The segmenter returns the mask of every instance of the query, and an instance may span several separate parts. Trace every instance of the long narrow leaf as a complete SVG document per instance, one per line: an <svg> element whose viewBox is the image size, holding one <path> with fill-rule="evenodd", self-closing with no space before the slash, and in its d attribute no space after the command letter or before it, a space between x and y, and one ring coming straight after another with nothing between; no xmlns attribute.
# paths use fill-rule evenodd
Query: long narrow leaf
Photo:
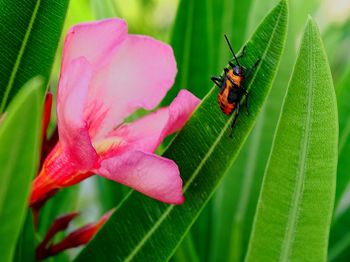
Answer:
<svg viewBox="0 0 350 262"><path fill-rule="evenodd" d="M212 227L211 237L206 240L210 243L207 248L210 250L210 261L228 261L233 262L242 260L248 245L250 231L253 219L262 178L262 174L259 176L255 170L258 169L257 162L263 162L264 157L262 151L258 152L261 146L258 146L261 129L261 119L265 109L263 109L251 134L233 164L228 171L228 175L224 179L213 198L212 211ZM279 1L275 0L266 0L262 1L256 0L251 0L249 12L243 14L239 14L246 20L244 24L234 24L233 39L242 38L253 33L260 21L266 14ZM236 1L235 10L241 5L242 1ZM268 102L273 94L271 93L266 101ZM288 25L287 37L290 30ZM281 64L286 63L282 59ZM239 15L235 12L235 16ZM241 174L238 176L233 174ZM289 46L287 41L286 46ZM228 47L224 46L225 50Z"/></svg>
<svg viewBox="0 0 350 262"><path fill-rule="evenodd" d="M310 17L307 24L294 70L284 103L273 145L266 171L248 251L246 261L303 261L311 256L313 261L326 261L328 239L334 199L337 161L338 127L337 111L335 93L329 66L320 35L316 25Z"/></svg>
<svg viewBox="0 0 350 262"><path fill-rule="evenodd" d="M349 86L350 82L350 65L347 71L340 82L336 90L337 96L339 119L339 156L338 165L337 184L336 201L336 205L340 200L350 182L349 173L350 164L348 160L350 152L350 121L349 117L350 111L349 101L350 95L350 90Z"/></svg>
<svg viewBox="0 0 350 262"><path fill-rule="evenodd" d="M42 75L44 79L44 88L45 88L49 78L51 70L62 28L69 0L64 0L60 1L54 0L27 0L23 1L3 0L0 3L0 51L0 113L4 111L11 99L24 84L30 79L38 75Z"/></svg>
<svg viewBox="0 0 350 262"><path fill-rule="evenodd" d="M169 94L166 102L169 103L174 97L180 88L186 88L201 98L207 93L212 83L208 81L211 76L217 74L222 71L223 66L232 55L224 39L224 33L229 37L232 46L236 53L249 36L245 34L247 23L247 17L251 4L252 0L238 1L240 0L223 0L219 1L215 0L182 0L179 6L175 26L173 31L172 42L177 60L182 62L179 66L178 81ZM179 247L180 257L186 257L185 252L189 250L196 250L201 261L211 256L215 261L219 254L222 255L222 243L211 237L207 238L208 234L216 234L218 225L212 217L220 215L212 208L213 206L210 202L206 208L192 228L190 232L195 248L189 247ZM184 85L180 83L180 79L186 80L189 85ZM193 242L191 240L184 240L185 244ZM189 259L194 255L189 253ZM260 18L256 25L262 20ZM264 15L269 12L267 9ZM184 66L187 62L189 66ZM225 229L227 232L227 225Z"/></svg>
<svg viewBox="0 0 350 262"><path fill-rule="evenodd" d="M36 261L35 254L35 247L36 243L35 236L34 224L31 210L29 208L28 210L25 221L22 228L22 232L20 234L18 239L14 256L13 262L20 262L24 261L29 262L34 262Z"/></svg>
<svg viewBox="0 0 350 262"><path fill-rule="evenodd" d="M350 117L349 119L350 108L348 103L350 96L350 66L349 64L347 71L342 77L336 89L338 109L339 119L339 152L337 174L336 199L335 204L335 209L330 237L329 258L330 261L341 261L349 257L350 253L350 234L349 230L350 222L350 204L349 200L350 186L349 172L350 166L349 158L350 150Z"/></svg>
<svg viewBox="0 0 350 262"><path fill-rule="evenodd" d="M231 122L234 116L228 117L221 112L217 103L218 88L214 87L206 97L187 124L175 139L163 156L174 160L179 166L184 182L185 203L180 206L168 205L155 201L136 192L132 192L116 210L111 218L79 256L76 261L164 261L169 259L215 190L230 164L234 160L251 129L260 110L267 96L277 69L284 44L287 24L287 5L285 1L281 1L265 19L247 44L246 55L241 63L250 68L260 57L261 61L256 69L247 87L250 93L250 115L241 114L234 130L234 138L229 138Z"/></svg>
<svg viewBox="0 0 350 262"><path fill-rule="evenodd" d="M29 193L30 185L38 164L40 143L39 138L41 129L42 105L41 97L42 91L42 81L36 78L28 83L13 101L10 106L0 127L0 168L1 166L0 178L0 261L12 261L13 252L16 246L16 242L26 215L26 209Z"/></svg>
<svg viewBox="0 0 350 262"><path fill-rule="evenodd" d="M215 200L215 212L220 220L215 223L218 228L215 239L212 242L216 243L220 240L220 249L217 253L220 261L225 257L229 257L229 261L240 261L243 259L247 249L255 213L264 172L270 151L283 99L287 86L286 84L290 77L297 52L296 48L303 30L307 14L312 12L321 0L294 0L289 2L290 17L289 21L287 39L284 53L282 57L280 66L270 94L253 130L233 165L228 172L230 174L242 174L239 176L227 175L218 191L218 196ZM254 22L257 18L261 17L261 12L276 1L272 0L265 1L255 0L252 5L252 9L249 16L249 25L247 29L249 32L256 22Z"/></svg>

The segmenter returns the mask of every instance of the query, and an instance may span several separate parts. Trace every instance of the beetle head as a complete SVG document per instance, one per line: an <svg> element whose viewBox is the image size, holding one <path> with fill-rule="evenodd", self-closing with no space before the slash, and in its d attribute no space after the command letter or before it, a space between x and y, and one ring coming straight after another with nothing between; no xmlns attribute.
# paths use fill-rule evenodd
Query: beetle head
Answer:
<svg viewBox="0 0 350 262"><path fill-rule="evenodd" d="M233 67L233 71L234 75L241 76L245 75L244 74L244 68L241 66L237 65Z"/></svg>

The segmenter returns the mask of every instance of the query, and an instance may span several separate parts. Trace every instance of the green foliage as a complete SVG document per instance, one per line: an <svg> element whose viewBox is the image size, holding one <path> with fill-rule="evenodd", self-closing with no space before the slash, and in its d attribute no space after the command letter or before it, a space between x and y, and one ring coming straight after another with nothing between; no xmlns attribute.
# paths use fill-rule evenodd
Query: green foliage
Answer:
<svg viewBox="0 0 350 262"><path fill-rule="evenodd" d="M244 34L246 21L245 15L249 9L251 2L250 0L244 1L236 5L233 1L227 0L220 1L214 0L208 0L204 1L196 0L191 1L180 1L172 36L171 43L174 51L178 66L178 73L174 87L169 91L162 104L169 104L179 91L181 89L187 89L202 99L208 92L211 86L209 79L216 72L220 72L223 65L227 63L228 58L232 56L223 38L224 34L228 35L236 52L245 39L241 38L241 34Z"/></svg>
<svg viewBox="0 0 350 262"><path fill-rule="evenodd" d="M94 7L92 8L95 12L96 19L101 19L115 17L117 14L117 7L116 3L112 0L91 0L91 5Z"/></svg>
<svg viewBox="0 0 350 262"><path fill-rule="evenodd" d="M350 57L350 52L349 54L348 49L350 38L350 19L348 16L346 21L342 22L337 21L329 24L323 33L323 38L325 46L329 59L332 71L332 75L336 85L337 86L339 79L340 81L346 72L348 68L349 61Z"/></svg>
<svg viewBox="0 0 350 262"><path fill-rule="evenodd" d="M244 257L248 244L264 172L267 160L270 152L274 134L282 102L290 75L295 62L296 52L296 42L299 41L308 13L315 9L320 0L314 0L307 1L299 0L293 0L288 3L290 11L286 44L279 69L270 94L253 130L238 157L228 172L230 174L239 174L241 176L227 175L219 188L217 193L214 197L214 203L212 212L214 228L211 249L213 249L211 257L211 261L221 261L227 258L230 261L241 261ZM249 22L246 28L246 33L252 32L260 18L270 6L277 2L276 0L269 0L267 1L253 1L249 13L248 18Z"/></svg>
<svg viewBox="0 0 350 262"><path fill-rule="evenodd" d="M209 1L181 1L179 5L178 11L173 31L173 35L171 43L174 51L178 67L178 72L174 86L168 93L163 102L164 106L170 103L181 89L188 89L196 95L201 98L209 91L210 85L208 80L210 77L210 71L212 59L208 54L209 46L209 35L208 28L203 28L203 25L208 25L211 11L208 6Z"/></svg>
<svg viewBox="0 0 350 262"><path fill-rule="evenodd" d="M68 4L68 0L59 1L55 0L24 0L16 3L12 0L1 0L0 7L1 12L0 17L0 47L1 51L0 56L0 113L4 111L12 98L27 81L37 75L42 75L44 79L44 89L48 81L56 50L60 36Z"/></svg>
<svg viewBox="0 0 350 262"><path fill-rule="evenodd" d="M337 176L335 210L331 229L329 255L329 261L345 261L350 255L350 234L349 230L350 222L349 195L349 184L350 180L349 175L350 164L348 160L350 149L349 129L350 119L349 117L350 109L348 101L350 97L350 65L337 85L336 92L337 96L339 120L339 150Z"/></svg>
<svg viewBox="0 0 350 262"><path fill-rule="evenodd" d="M22 232L21 232L19 237L17 243L15 254L13 261L16 262L20 262L24 261L29 262L34 262L36 261L35 256L35 250L36 246L35 235L34 225L31 210L28 210L26 218L22 228Z"/></svg>
<svg viewBox="0 0 350 262"><path fill-rule="evenodd" d="M301 261L308 258L312 261L326 261L328 238L333 208L337 162L338 130L336 100L330 69L319 32L315 23L309 18L306 28L280 117L263 183L246 261Z"/></svg>
<svg viewBox="0 0 350 262"><path fill-rule="evenodd" d="M206 97L186 125L166 151L163 156L174 160L178 165L184 181L184 194L186 198L185 204L180 206L168 205L150 199L136 192L132 192L117 208L111 218L79 256L77 261L94 261L98 260L109 261L129 261L133 260L162 261L169 259L215 190L230 164L237 155L248 134L252 128L256 118L267 96L275 75L284 44L287 22L287 7L286 2L282 0L271 12L261 24L247 44L246 54L241 63L250 68L260 57L260 62L247 86L252 102L250 108L250 115L241 114L234 131L233 139L229 137L231 123L234 116L228 117L222 113L217 105L217 87L213 88ZM162 242L162 248L158 247Z"/></svg>
<svg viewBox="0 0 350 262"><path fill-rule="evenodd" d="M180 90L185 88L204 100L184 129L177 135L164 154L178 163L184 183L185 203L180 206L163 204L101 177L95 177L89 182L94 187L82 193L79 185L62 190L46 203L40 213L39 227L34 231L31 211L26 208L30 185L38 160L40 124L42 106L41 91L46 89L51 73L50 89L55 90L59 75L60 62L57 58L53 71L52 66L69 2L53 0L1 0L0 5L0 149L0 261L35 261L35 247L45 234L54 219L67 212L82 211L81 216L73 222L73 229L92 219L90 211L104 212L113 207L117 208L111 219L78 257L77 261L190 261L276 261L303 260L324 261L327 257L327 244L329 261L348 261L350 256L350 163L348 159L350 147L350 110L349 19L333 22L328 15L321 14L324 41L335 83L339 123L339 140L337 152L337 116L333 86L327 60L315 22L309 21L301 45L299 43L307 15L320 6L321 0L297 0L280 2L256 30L257 26L279 0L203 0L79 0L71 1L64 30L77 23L116 16L120 16L128 22L129 32L150 35L162 40L169 38L177 60L178 72L175 84L161 105L168 105ZM240 62L249 69L261 57L261 62L248 83L250 116L245 113L244 102L232 139L228 138L232 117L224 116L217 104L218 88L211 85L210 76L219 74L232 56L223 37L224 33L228 36L236 53L247 42L246 56ZM77 250L52 257L48 261L71 261ZM20 90L27 81L37 75L43 75L41 82L36 79ZM161 152L171 139L167 139L157 152ZM62 55L62 40L56 58ZM63 239L64 232L54 239ZM50 126L55 127L55 116ZM298 45L300 50L296 61ZM334 213L331 221L334 200ZM335 192L335 174L337 179Z"/></svg>
<svg viewBox="0 0 350 262"><path fill-rule="evenodd" d="M344 75L339 84L336 90L337 96L339 119L339 153L338 168L337 181L336 204L340 201L341 197L345 192L347 186L348 186L350 181L348 173L350 166L348 159L350 152L350 141L349 137L350 133L350 117L349 119L350 111L350 107L349 103L350 95L350 66L347 71Z"/></svg>
<svg viewBox="0 0 350 262"><path fill-rule="evenodd" d="M42 79L35 78L25 85L22 92L19 93L10 105L7 112L3 116L3 121L0 126L0 164L1 168L0 179L0 257L0 261L12 261L13 253L16 246L16 242L26 215L26 208L32 179L36 171L39 159L39 155L40 143L38 142L41 129L42 106Z"/></svg>

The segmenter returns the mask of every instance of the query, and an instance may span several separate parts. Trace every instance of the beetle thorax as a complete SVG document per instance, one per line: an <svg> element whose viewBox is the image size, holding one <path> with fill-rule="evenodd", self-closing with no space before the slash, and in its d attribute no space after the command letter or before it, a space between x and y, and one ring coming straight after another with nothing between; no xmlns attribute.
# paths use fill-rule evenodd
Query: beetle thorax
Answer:
<svg viewBox="0 0 350 262"><path fill-rule="evenodd" d="M233 80L232 81L239 87L240 86L243 79L243 76L239 76L234 74L232 69L230 70L229 70L227 74L229 78Z"/></svg>

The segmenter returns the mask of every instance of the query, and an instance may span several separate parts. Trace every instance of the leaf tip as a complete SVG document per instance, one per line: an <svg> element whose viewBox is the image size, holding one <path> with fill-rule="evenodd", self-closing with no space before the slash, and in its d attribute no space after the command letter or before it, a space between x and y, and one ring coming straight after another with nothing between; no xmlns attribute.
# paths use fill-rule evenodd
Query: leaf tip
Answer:
<svg viewBox="0 0 350 262"><path fill-rule="evenodd" d="M288 0L281 0L277 6L279 6L281 8L288 8Z"/></svg>
<svg viewBox="0 0 350 262"><path fill-rule="evenodd" d="M307 20L306 27L312 26L315 27L316 25L315 21L314 20L310 14L308 14Z"/></svg>

